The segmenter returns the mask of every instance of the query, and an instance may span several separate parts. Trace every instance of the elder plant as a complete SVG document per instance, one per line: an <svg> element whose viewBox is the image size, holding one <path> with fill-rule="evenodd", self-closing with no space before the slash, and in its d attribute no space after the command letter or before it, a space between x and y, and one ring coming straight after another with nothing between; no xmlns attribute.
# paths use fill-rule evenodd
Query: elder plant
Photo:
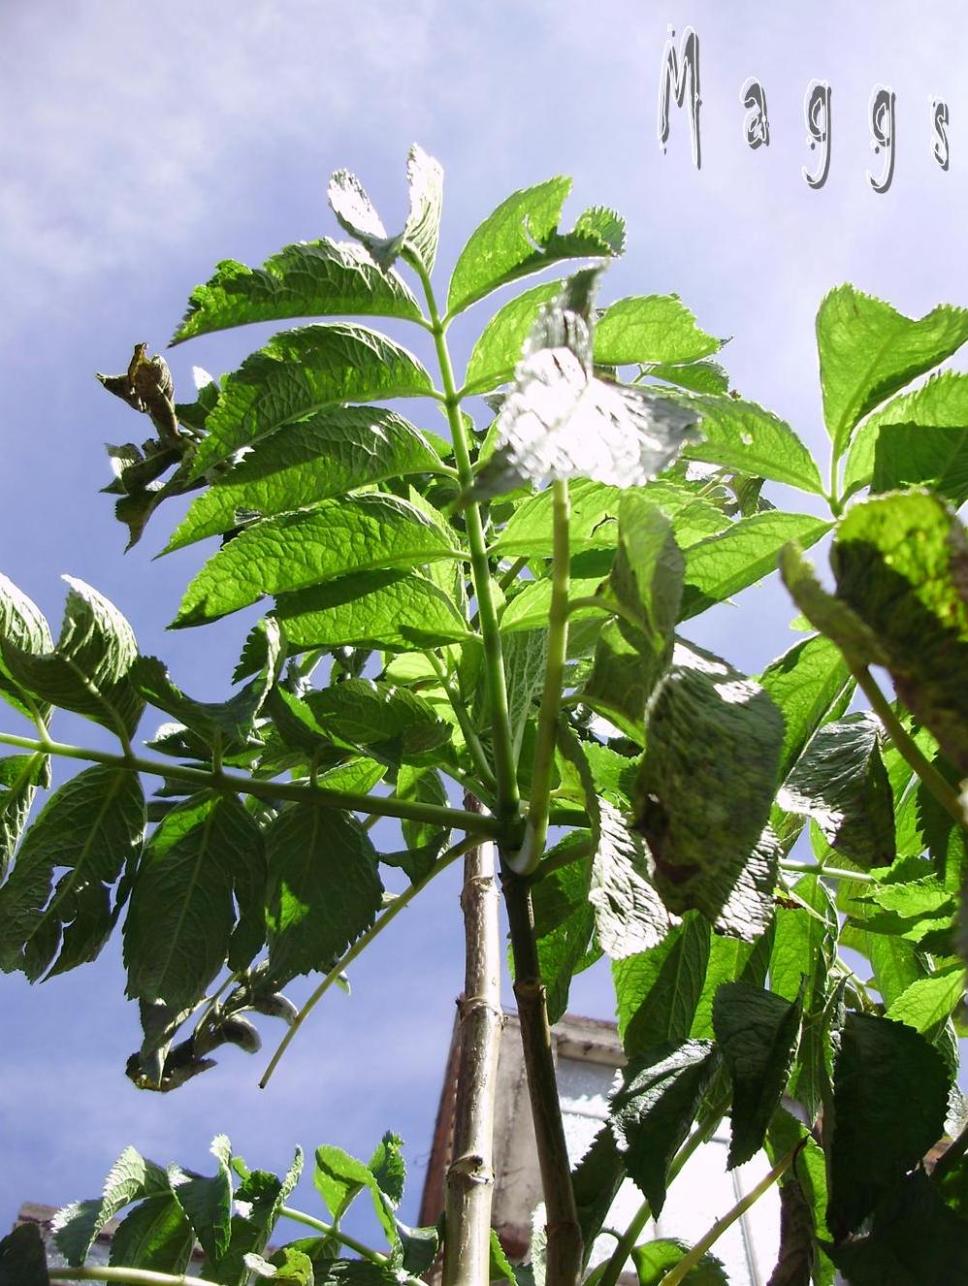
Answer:
<svg viewBox="0 0 968 1286"><path fill-rule="evenodd" d="M366 1163L328 1145L314 1153L319 1213L289 1207L303 1154L283 1178L248 1167L219 1135L213 1176L158 1165L126 1149L99 1197L61 1210L54 1239L69 1268L48 1268L38 1235L22 1228L0 1243L0 1281L361 1283L417 1281L442 1253L446 1283L579 1283L725 1281L714 1242L768 1185L781 1185L781 1254L770 1283L951 1283L968 1273L964 1106L956 1084L964 975L959 911L966 863L964 777L968 775L968 552L957 511L968 496L968 375L932 372L968 339L968 312L944 305L917 321L846 285L830 292L816 317L821 389L832 454L826 480L789 424L731 391L714 339L675 295L597 301L602 276L625 242L620 216L594 207L560 230L569 181L556 178L511 195L468 239L442 296L433 282L443 188L440 165L416 147L408 163L409 214L402 232L389 236L357 178L342 170L332 177L329 202L348 239L289 245L257 270L226 260L194 294L173 342L248 323L350 314L411 323L433 340L433 370L391 338L359 322L324 321L284 330L190 402L177 402L167 365L138 344L127 370L101 381L153 426L147 442L110 448L118 515L134 544L167 497L194 496L165 550L217 538L220 544L187 587L172 627L199 628L265 600L223 702L182 692L161 660L140 654L131 625L97 590L71 578L59 639L24 592L0 581L0 692L11 709L0 768L0 966L39 980L91 961L118 927L143 1035L125 1070L141 1089L166 1092L212 1067L220 1045L259 1051L260 1029L282 1033L263 1084L326 991L442 870L464 858L467 965L454 1156L441 1225L411 1230L396 1217L405 1178L400 1139L388 1133ZM512 1267L490 1230L491 1125L499 1014L492 846L496 848L544 1192L529 1263ZM566 1009L571 977L607 957L627 1064L606 1125L573 1170L566 1152L548 1028ZM728 1113L731 1167L767 1150L766 1179L692 1247L648 1235L671 1181ZM689 621L779 568L796 610L797 642L754 678L688 640ZM450 323L499 290L557 265L566 274L507 297L485 322L459 378L447 346ZM589 1257L624 1179L639 1187L642 1207L590 1271ZM111 753L55 740L58 708L90 717L118 739ZM354 1199L372 1200L385 1245L365 1246L340 1228ZM30 813L56 755L90 764ZM802 551L829 536L834 590L824 589ZM85 1262L98 1231L123 1210L107 1268ZM436 402L443 419L420 428L396 408L410 397ZM311 1235L269 1253L279 1216L299 1219ZM399 848L378 853L368 829L378 817L399 823ZM284 996L287 983L307 973L321 978L302 1010ZM804 513L766 499L770 482L803 495ZM166 720L142 748L137 737L147 711ZM391 898L380 877L389 865L410 882Z"/></svg>

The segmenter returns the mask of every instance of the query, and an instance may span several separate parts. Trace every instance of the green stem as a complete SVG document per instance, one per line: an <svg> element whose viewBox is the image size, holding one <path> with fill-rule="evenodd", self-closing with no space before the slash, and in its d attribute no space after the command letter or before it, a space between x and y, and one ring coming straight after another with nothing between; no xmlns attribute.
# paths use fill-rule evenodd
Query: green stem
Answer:
<svg viewBox="0 0 968 1286"><path fill-rule="evenodd" d="M537 726L537 739L533 765L531 797L524 843L520 852L505 856L509 866L517 875L528 875L536 869L544 851L547 835L554 756L567 653L570 579L569 556L570 501L567 480L556 480L553 484L553 543L552 588L549 618L545 680Z"/></svg>
<svg viewBox="0 0 968 1286"><path fill-rule="evenodd" d="M775 1184L793 1162L802 1145L798 1144L782 1158L752 1190L737 1202L727 1214L715 1221L709 1230L673 1268L662 1279L659 1286L678 1286L699 1263L701 1259L731 1225L756 1203L758 1199Z"/></svg>
<svg viewBox="0 0 968 1286"><path fill-rule="evenodd" d="M650 1202L644 1201L619 1239L596 1286L616 1286L627 1262L651 1214ZM687 1139L670 1163L666 1178L667 1186L671 1185L700 1144L706 1141L716 1128L722 1118L723 1106L717 1106L702 1124L698 1126Z"/></svg>
<svg viewBox="0 0 968 1286"><path fill-rule="evenodd" d="M779 865L781 870L793 873L799 873L813 874L824 877L862 882L875 882L873 876L866 872L849 870L824 866L816 863L810 863L791 860L781 860Z"/></svg>
<svg viewBox="0 0 968 1286"><path fill-rule="evenodd" d="M497 794L495 813L500 835L506 838L518 819L519 801L502 645L496 606L493 595L486 543L479 505L472 499L464 511L475 596L477 602L485 659L486 684L493 726L493 745ZM424 289L445 396L444 402L453 440L454 452L462 489L468 494L473 484L473 471L468 441L460 411L460 403L445 335L446 324L440 318L431 282L425 270L419 267L418 272Z"/></svg>
<svg viewBox="0 0 968 1286"><path fill-rule="evenodd" d="M201 789L229 791L272 801L285 800L310 803L373 815L426 822L493 837L497 828L491 818L467 811L417 801L401 800L395 797L336 791L308 784L262 780L222 771L214 772L132 755L119 755L47 740L33 739L0 732L0 743L38 752L122 768L192 784Z"/></svg>
<svg viewBox="0 0 968 1286"><path fill-rule="evenodd" d="M288 1218L312 1229L354 1251L364 1259L381 1266L389 1264L389 1257L359 1241L336 1226L299 1210L284 1205L279 1212L280 1217ZM423 1286L416 1278L408 1276L400 1280L419 1286Z"/></svg>
<svg viewBox="0 0 968 1286"><path fill-rule="evenodd" d="M436 672L456 717L469 752L485 784L492 790L497 786L494 775L465 705L447 673L445 666L431 650L424 653Z"/></svg>
<svg viewBox="0 0 968 1286"><path fill-rule="evenodd" d="M571 599L568 605L570 615L580 609L595 609L610 615L616 615L621 617L637 631L641 633L643 629L642 621L636 618L633 613L615 600L593 596L585 596Z"/></svg>
<svg viewBox="0 0 968 1286"><path fill-rule="evenodd" d="M284 1054L303 1024L320 1000L346 969L362 952L433 879L479 841L479 835L469 835L446 851L423 877L413 883L393 901L368 930L355 941L325 976L299 1011L276 1050L259 1084L260 1088L265 1088Z"/></svg>
<svg viewBox="0 0 968 1286"><path fill-rule="evenodd" d="M953 818L961 828L965 828L965 821L955 792L939 771L925 756L901 723L892 707L868 669L863 666L851 666L852 673L900 753L936 800Z"/></svg>
<svg viewBox="0 0 968 1286"><path fill-rule="evenodd" d="M513 561L510 567L503 572L498 580L499 587L504 591L517 579L521 572L528 565L528 557L522 556Z"/></svg>
<svg viewBox="0 0 968 1286"><path fill-rule="evenodd" d="M100 1266L90 1266L75 1268L49 1268L47 1272L50 1281L74 1282L79 1281L96 1281L126 1284L130 1286L212 1286L200 1278L185 1274L171 1274L142 1269Z"/></svg>

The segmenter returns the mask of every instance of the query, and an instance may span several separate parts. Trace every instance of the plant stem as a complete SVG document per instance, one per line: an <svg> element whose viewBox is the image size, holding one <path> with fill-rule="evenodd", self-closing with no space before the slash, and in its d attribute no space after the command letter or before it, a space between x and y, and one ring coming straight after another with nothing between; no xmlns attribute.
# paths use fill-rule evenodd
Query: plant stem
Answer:
<svg viewBox="0 0 968 1286"><path fill-rule="evenodd" d="M498 1062L503 1015L500 1002L500 952L498 928L498 896L494 878L495 865L493 843L486 842L469 849L465 857L463 889L461 899L465 932L465 986L459 1005L459 1055L452 1155L446 1178L444 1286L482 1286L489 1281L491 1213L494 1186L493 1141ZM473 810L480 805L470 793L464 803Z"/></svg>
<svg viewBox="0 0 968 1286"><path fill-rule="evenodd" d="M514 560L509 568L500 575L498 582L499 586L502 590L506 590L518 577L523 569L527 566L528 559L525 555Z"/></svg>
<svg viewBox="0 0 968 1286"><path fill-rule="evenodd" d="M482 520L478 503L471 500L464 511L474 589L480 621L485 660L486 685L493 729L493 746L497 787L496 814L499 835L507 836L518 819L519 801L502 645ZM465 427L461 418L460 403L445 335L445 323L441 321L429 275L421 267L418 271L424 289L445 396L444 401L453 441L455 458L462 488L468 494L473 484L473 470Z"/></svg>
<svg viewBox="0 0 968 1286"><path fill-rule="evenodd" d="M651 1214L651 1207L649 1201L644 1201L619 1239L596 1286L615 1286ZM666 1178L667 1187L673 1182L700 1144L706 1141L716 1128L722 1118L723 1108L717 1107L708 1115L707 1119L692 1132L670 1163Z"/></svg>
<svg viewBox="0 0 968 1286"><path fill-rule="evenodd" d="M435 653L429 651L424 654L437 674L463 734L468 750L485 784L492 789L496 786L496 781L466 707L448 675L445 667Z"/></svg>
<svg viewBox="0 0 968 1286"><path fill-rule="evenodd" d="M544 983L541 979L529 883L527 879L505 869L502 876L514 962L514 983L547 1219L547 1281L555 1286L577 1286L582 1260L582 1237L576 1207L559 1100Z"/></svg>
<svg viewBox="0 0 968 1286"><path fill-rule="evenodd" d="M895 712L867 667L863 666L851 666L854 677L900 753L937 801L954 819L961 827L965 828L965 821L955 792L938 770L926 757L902 725Z"/></svg>
<svg viewBox="0 0 968 1286"><path fill-rule="evenodd" d="M311 1228L320 1233L353 1250L363 1258L377 1265L386 1265L389 1261L389 1257L352 1237L336 1226L299 1210L284 1205L279 1211L279 1215ZM417 1286L423 1286L415 1277L407 1276L404 1280Z"/></svg>
<svg viewBox="0 0 968 1286"><path fill-rule="evenodd" d="M77 1268L51 1268L47 1270L50 1281L96 1281L126 1284L130 1286L212 1286L200 1278L184 1274L171 1274L143 1269L101 1266L89 1266Z"/></svg>
<svg viewBox="0 0 968 1286"><path fill-rule="evenodd" d="M479 841L479 835L467 836L444 853L421 879L413 883L390 904L369 929L356 940L330 970L299 1011L276 1050L259 1084L260 1088L265 1088L283 1055L306 1019L328 990L338 979L348 965L359 956L362 952L433 879Z"/></svg>
<svg viewBox="0 0 968 1286"><path fill-rule="evenodd" d="M784 859L780 861L780 869L787 872L813 874L824 877L862 882L874 882L874 877L867 872L828 867L815 863L810 863Z"/></svg>
<svg viewBox="0 0 968 1286"><path fill-rule="evenodd" d="M567 481L556 480L553 484L553 545L552 590L549 619L545 681L538 717L536 746L533 765L531 797L524 843L519 853L508 855L505 860L517 875L528 875L536 869L543 853L547 836L551 785L557 729L563 688L568 636L569 547L570 505Z"/></svg>
<svg viewBox="0 0 968 1286"><path fill-rule="evenodd" d="M727 1214L716 1220L709 1230L673 1268L662 1279L659 1286L678 1286L728 1228L758 1200L785 1172L793 1162L802 1145L798 1144L782 1158L752 1190L737 1202Z"/></svg>
<svg viewBox="0 0 968 1286"><path fill-rule="evenodd" d="M306 802L373 815L428 822L485 835L493 836L496 830L493 820L467 811L416 801L360 793L336 791L306 783L263 780L222 771L214 772L132 755L119 755L47 740L33 739L0 732L0 743L43 753L108 765L189 783L200 789L229 791L274 801L283 800Z"/></svg>

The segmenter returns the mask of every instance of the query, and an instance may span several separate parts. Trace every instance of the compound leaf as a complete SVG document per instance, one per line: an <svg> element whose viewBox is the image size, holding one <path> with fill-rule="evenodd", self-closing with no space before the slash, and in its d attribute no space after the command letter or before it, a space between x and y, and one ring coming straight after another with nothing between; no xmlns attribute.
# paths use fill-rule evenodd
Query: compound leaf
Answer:
<svg viewBox="0 0 968 1286"><path fill-rule="evenodd" d="M440 559L461 556L445 532L412 504L395 496L373 493L322 502L316 509L269 519L240 534L210 559L189 585L172 627L178 628L210 621L255 602L264 595L291 592L367 571L414 567Z"/></svg>
<svg viewBox="0 0 968 1286"><path fill-rule="evenodd" d="M210 281L193 289L185 316L171 341L174 345L196 336L246 324L294 318L343 314L386 316L417 320L422 313L411 291L397 274L378 270L364 247L326 239L289 245L268 259L261 269L253 269L233 260L220 261Z"/></svg>
<svg viewBox="0 0 968 1286"><path fill-rule="evenodd" d="M788 812L814 817L829 845L863 869L892 864L896 853L892 793L880 751L881 723L872 715L863 711L819 728L777 794L777 803Z"/></svg>
<svg viewBox="0 0 968 1286"><path fill-rule="evenodd" d="M37 653L27 651L5 636L0 643L7 674L28 692L44 701L90 718L123 738L129 738L138 724L144 703L130 681L130 670L139 652L131 626L114 605L83 581L65 575L68 592L59 640L53 650Z"/></svg>
<svg viewBox="0 0 968 1286"><path fill-rule="evenodd" d="M226 472L216 473L211 484L193 503L168 542L165 553L215 534L225 532L238 525L242 517L269 517L314 505L383 479L416 473L437 472L442 468L440 458L418 428L388 409L376 407L332 407L289 425L261 440Z"/></svg>
<svg viewBox="0 0 968 1286"><path fill-rule="evenodd" d="M134 868L140 853L146 826L144 797L138 775L124 768L94 766L78 774L55 792L25 836L11 876L0 891L0 965L6 971L21 969L34 981L68 951L68 934L81 935L85 942L71 940L73 964L96 957L112 928L112 919L107 892L126 867ZM60 875L54 888L55 871Z"/></svg>
<svg viewBox="0 0 968 1286"><path fill-rule="evenodd" d="M413 355L386 337L360 325L327 323L296 328L280 333L244 361L240 369L224 378L218 401L206 419L206 435L196 449L192 476L197 478L244 446L251 446L269 434L321 410L348 402L368 402L388 398L426 395L432 391L431 377Z"/></svg>
<svg viewBox="0 0 968 1286"><path fill-rule="evenodd" d="M724 983L717 991L713 1006L713 1027L732 1085L731 1134L728 1164L730 1169L751 1159L762 1147L770 1120L785 1088L800 1031L803 998L799 994L792 1004L771 991L738 981Z"/></svg>
<svg viewBox="0 0 968 1286"><path fill-rule="evenodd" d="M286 807L265 832L268 863L267 915L271 971L281 983L298 974L328 969L348 945L371 925L381 905L383 889L377 871L377 856L365 830L348 814L310 804L299 804Z"/></svg>

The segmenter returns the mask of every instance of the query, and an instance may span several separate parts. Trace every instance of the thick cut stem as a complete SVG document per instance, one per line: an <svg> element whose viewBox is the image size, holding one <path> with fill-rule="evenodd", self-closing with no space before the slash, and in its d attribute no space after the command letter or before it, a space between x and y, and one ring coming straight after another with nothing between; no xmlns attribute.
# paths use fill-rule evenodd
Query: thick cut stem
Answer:
<svg viewBox="0 0 968 1286"><path fill-rule="evenodd" d="M459 1003L457 1094L451 1159L446 1178L444 1286L486 1286L490 1280L490 1230L494 1182L493 1142L497 1073L503 1015L500 1003L500 955L498 925L498 901L493 844L485 842L466 853L461 901L465 931L465 991ZM464 805L472 810L479 807L475 798L467 794Z"/></svg>
<svg viewBox="0 0 968 1286"><path fill-rule="evenodd" d="M529 881L506 870L503 875L504 896L508 913L515 974L514 992L517 1004L547 1219L547 1282L560 1286L577 1286L582 1264L582 1238L577 1212L558 1093L550 1028L548 1020L545 988L540 976Z"/></svg>

